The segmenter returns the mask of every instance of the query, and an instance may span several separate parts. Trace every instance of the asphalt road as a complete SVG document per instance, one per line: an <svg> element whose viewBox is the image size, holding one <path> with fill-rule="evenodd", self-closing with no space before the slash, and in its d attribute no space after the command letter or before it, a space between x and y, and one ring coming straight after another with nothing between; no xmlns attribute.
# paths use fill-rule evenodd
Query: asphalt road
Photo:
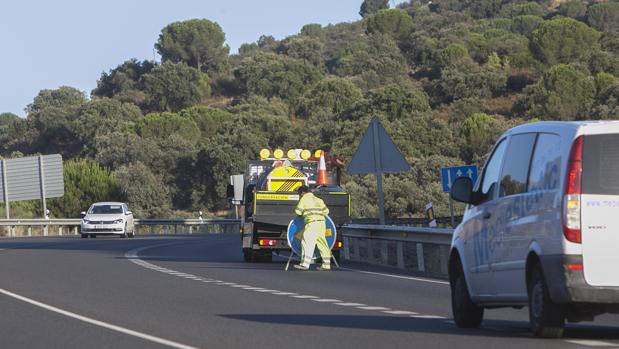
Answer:
<svg viewBox="0 0 619 349"><path fill-rule="evenodd" d="M445 281L419 278L392 270L347 263L344 269L322 272L284 271L285 259L277 259L272 263L243 264L238 236L213 235L197 237L119 239L115 238L80 239L76 238L0 239L0 348L347 348L535 348L619 347L619 316L609 315L597 318L594 323L570 324L562 340L543 340L532 338L528 330L526 310L499 309L487 311L481 330L459 330L450 319L449 288Z"/></svg>

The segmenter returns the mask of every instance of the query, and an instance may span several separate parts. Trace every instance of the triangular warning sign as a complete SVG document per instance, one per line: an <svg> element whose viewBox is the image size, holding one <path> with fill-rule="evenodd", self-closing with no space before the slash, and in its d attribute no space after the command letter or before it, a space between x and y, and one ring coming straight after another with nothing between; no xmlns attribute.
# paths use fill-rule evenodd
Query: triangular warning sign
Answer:
<svg viewBox="0 0 619 349"><path fill-rule="evenodd" d="M389 172L404 172L410 170L410 166L387 133L377 117L374 117L367 128L359 145L346 171L350 174L384 173Z"/></svg>

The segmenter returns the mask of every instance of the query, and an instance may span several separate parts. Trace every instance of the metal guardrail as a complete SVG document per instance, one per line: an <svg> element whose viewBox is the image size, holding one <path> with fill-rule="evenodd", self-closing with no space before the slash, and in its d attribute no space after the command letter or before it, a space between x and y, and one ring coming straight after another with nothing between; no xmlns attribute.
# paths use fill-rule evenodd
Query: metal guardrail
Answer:
<svg viewBox="0 0 619 349"><path fill-rule="evenodd" d="M372 263L400 268L440 277L446 277L449 251L453 233L453 229L400 226L361 224L349 224L343 226L340 230L344 239L344 258L348 260Z"/></svg>
<svg viewBox="0 0 619 349"><path fill-rule="evenodd" d="M240 225L240 220L234 219L134 219L137 235L143 234L143 227L147 227L149 234L172 234L187 233L191 234L196 233L213 233L238 232ZM18 236L17 231L17 227L23 227L26 231L20 232L19 236L50 236L50 228L55 228L56 233L51 235L79 235L79 228L81 224L81 219L5 219L0 221L0 227L5 227L7 232L5 236L12 237ZM183 230L179 233L179 227Z"/></svg>
<svg viewBox="0 0 619 349"><path fill-rule="evenodd" d="M428 220L425 218L395 218L393 219L387 219L384 225L393 226L409 226L428 227ZM376 218L356 218L351 220L351 224L365 224L378 225L380 221ZM451 217L436 217L436 222L439 227L451 227ZM454 216L454 223L459 224L462 220L462 216Z"/></svg>
<svg viewBox="0 0 619 349"><path fill-rule="evenodd" d="M349 224L342 227L344 230L343 236L347 236L353 238L360 238L380 240L385 240L409 242L431 243L441 245L450 245L453 233L453 229L441 228L412 227L406 226L393 226L385 225L385 226L365 224Z"/></svg>

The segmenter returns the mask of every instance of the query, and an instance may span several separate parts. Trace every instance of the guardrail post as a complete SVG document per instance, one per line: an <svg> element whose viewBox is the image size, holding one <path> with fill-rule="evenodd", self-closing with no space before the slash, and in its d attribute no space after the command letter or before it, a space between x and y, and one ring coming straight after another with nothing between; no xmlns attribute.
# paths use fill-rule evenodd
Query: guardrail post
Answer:
<svg viewBox="0 0 619 349"><path fill-rule="evenodd" d="M386 241L380 241L381 247L380 245L381 251L381 264L388 265L388 247L389 243Z"/></svg>
<svg viewBox="0 0 619 349"><path fill-rule="evenodd" d="M177 230L178 226L176 223L174 226L174 235L178 234L177 233Z"/></svg>
<svg viewBox="0 0 619 349"><path fill-rule="evenodd" d="M193 225L189 225L189 234L191 235L193 232Z"/></svg>
<svg viewBox="0 0 619 349"><path fill-rule="evenodd" d="M405 268L404 257L404 242L400 241L396 241L396 249L397 267L401 269Z"/></svg>
<svg viewBox="0 0 619 349"><path fill-rule="evenodd" d="M63 230L62 228L64 227L60 226L59 225L58 231L58 235L61 236L63 235L62 230Z"/></svg>
<svg viewBox="0 0 619 349"><path fill-rule="evenodd" d="M48 236L48 226L46 225L44 225L43 230L43 234L44 236Z"/></svg>
<svg viewBox="0 0 619 349"><path fill-rule="evenodd" d="M27 232L28 236L32 236L32 227L30 224L27 229Z"/></svg>
<svg viewBox="0 0 619 349"><path fill-rule="evenodd" d="M416 243L416 248L418 271L423 272L425 271L424 252L423 245L422 243Z"/></svg>

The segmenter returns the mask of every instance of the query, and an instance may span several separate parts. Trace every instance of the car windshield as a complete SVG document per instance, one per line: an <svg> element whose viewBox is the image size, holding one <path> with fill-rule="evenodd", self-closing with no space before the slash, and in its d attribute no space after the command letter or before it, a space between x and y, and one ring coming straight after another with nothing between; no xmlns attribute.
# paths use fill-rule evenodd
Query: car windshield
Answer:
<svg viewBox="0 0 619 349"><path fill-rule="evenodd" d="M91 209L89 213L94 214L118 214L123 213L122 206L120 205L96 205L91 208Z"/></svg>

